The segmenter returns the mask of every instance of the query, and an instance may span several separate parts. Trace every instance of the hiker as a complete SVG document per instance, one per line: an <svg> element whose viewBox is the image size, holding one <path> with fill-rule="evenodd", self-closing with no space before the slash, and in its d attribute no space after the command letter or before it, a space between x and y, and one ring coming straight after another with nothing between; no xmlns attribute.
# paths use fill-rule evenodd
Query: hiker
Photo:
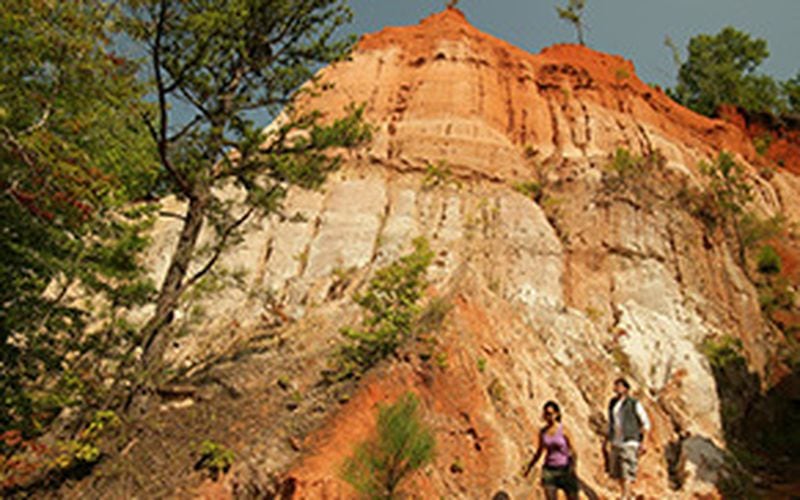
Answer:
<svg viewBox="0 0 800 500"><path fill-rule="evenodd" d="M614 382L614 390L615 396L611 399L608 409L609 428L608 433L603 445L604 452L609 460L608 468L611 477L619 481L622 500L627 500L634 497L630 491L631 485L636 479L639 456L646 452L646 444L650 426L648 415L639 401L629 396L630 385L626 379L620 378Z"/></svg>
<svg viewBox="0 0 800 500"><path fill-rule="evenodd" d="M556 500L559 490L563 490L569 500L577 500L579 486L575 471L577 457L572 440L561 422L561 413L559 405L553 401L548 401L543 407L543 417L546 423L539 433L536 452L524 471L523 476L527 477L542 454L545 453L544 465L542 471L542 485L547 500Z"/></svg>

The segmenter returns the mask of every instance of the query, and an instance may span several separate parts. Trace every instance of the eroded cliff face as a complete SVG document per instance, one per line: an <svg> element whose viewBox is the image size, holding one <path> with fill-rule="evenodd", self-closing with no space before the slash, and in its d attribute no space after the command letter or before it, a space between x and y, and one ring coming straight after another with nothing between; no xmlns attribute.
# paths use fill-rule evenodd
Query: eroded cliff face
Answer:
<svg viewBox="0 0 800 500"><path fill-rule="evenodd" d="M612 380L623 373L630 377L654 424L654 445L642 461L639 488L648 497L714 496L726 445L715 379L699 346L706 337L728 335L741 339L750 369L767 380L774 373L774 334L762 318L756 290L723 236L711 232L685 208L680 192L704 184L697 165L725 149L736 155L756 187L754 206L765 215L780 213L800 222L800 177L778 168L765 179L752 143L740 126L695 115L637 79L631 62L578 46L557 46L532 55L478 31L452 8L410 27L389 29L364 37L350 60L321 71L322 80L335 86L309 105L335 116L349 103L365 103L367 119L378 128L369 148L353 153L320 192L291 191L282 215L251 222L244 242L226 254L221 264L230 271L243 270L244 287L225 287L186 303L175 324L186 333L175 340L171 357L181 367L209 358L223 359L210 373L236 396L227 413L222 410L212 429L238 453L237 465L222 482L195 490L184 476L179 490L214 496L263 492L274 474L300 498L349 498L354 493L337 477L343 459L371 432L378 403L389 402L408 389L418 393L436 433L439 448L434 464L416 476L410 489L419 498L487 498L501 488L518 497L539 494L537 484L519 477L540 423L541 405L550 398L560 402L580 456L579 476L600 497L610 496L614 488L604 473L600 446ZM338 402L317 399L320 372L341 338L338 328L359 321L351 298L373 271L408 251L416 236L426 236L436 254L428 296L445 297L453 306L438 337L444 363L425 362L410 354L380 365ZM644 156L659 150L666 160L644 175L620 184L609 183L607 165L619 146ZM157 223L150 262L158 280L166 268L165 251L175 244L175 222L165 218ZM208 403L194 400L163 407L164 426L175 426ZM289 374L293 390L306 399L289 410L277 381ZM545 195L533 198L513 188L526 180L545 186ZM245 356L232 355L253 342L262 342ZM317 415L304 421L297 412ZM167 200L165 210L181 208Z"/></svg>

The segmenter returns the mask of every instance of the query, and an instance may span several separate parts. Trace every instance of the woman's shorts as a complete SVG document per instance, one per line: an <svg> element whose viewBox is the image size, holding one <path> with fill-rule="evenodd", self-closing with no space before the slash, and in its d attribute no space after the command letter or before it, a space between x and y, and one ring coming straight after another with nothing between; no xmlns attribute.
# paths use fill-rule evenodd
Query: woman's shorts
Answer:
<svg viewBox="0 0 800 500"><path fill-rule="evenodd" d="M545 466L542 470L542 485L546 487L555 487L564 491L569 494L573 493L577 493L579 488L577 479L571 467L554 468Z"/></svg>

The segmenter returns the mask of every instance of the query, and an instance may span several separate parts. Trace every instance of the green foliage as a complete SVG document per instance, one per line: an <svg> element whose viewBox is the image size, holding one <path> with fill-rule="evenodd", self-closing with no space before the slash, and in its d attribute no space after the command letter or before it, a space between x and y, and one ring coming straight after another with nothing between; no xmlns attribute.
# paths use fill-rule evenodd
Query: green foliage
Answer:
<svg viewBox="0 0 800 500"><path fill-rule="evenodd" d="M779 113L784 109L781 93L781 87L769 76L757 73L759 66L769 55L766 41L758 38L754 39L748 34L727 26L715 35L701 34L692 38L688 45L688 59L680 65L677 85L670 93L675 100L699 113L709 116L715 115L721 103L739 106L749 111L764 111Z"/></svg>
<svg viewBox="0 0 800 500"><path fill-rule="evenodd" d="M523 182L514 183L513 187L516 191L527 197L532 199L538 203L542 200L544 193L543 187L540 182L532 181L523 181Z"/></svg>
<svg viewBox="0 0 800 500"><path fill-rule="evenodd" d="M423 180L422 185L423 190L429 190L440 186L444 186L453 183L458 187L458 182L455 180L451 169L447 163L443 161L440 161L435 164L431 163L427 163Z"/></svg>
<svg viewBox="0 0 800 500"><path fill-rule="evenodd" d="M582 18L584 7L585 9L586 0L568 0L566 7L556 7L559 18L573 25L576 30L578 41L580 45L585 45L584 36L584 24Z"/></svg>
<svg viewBox="0 0 800 500"><path fill-rule="evenodd" d="M784 277L778 277L774 279L770 279L765 282L759 284L759 303L763 312L768 315L772 315L775 312L781 310L791 310L795 303L795 294L790 282Z"/></svg>
<svg viewBox="0 0 800 500"><path fill-rule="evenodd" d="M481 373L484 373L486 369L487 365L487 359L483 357L479 357L476 362L478 371Z"/></svg>
<svg viewBox="0 0 800 500"><path fill-rule="evenodd" d="M396 352L397 348L414 333L420 310L419 301L426 285L425 274L434 256L426 240L420 237L414 241L414 251L384 268L380 269L370 281L366 291L355 296L355 302L365 310L366 315L360 328L347 327L341 330L347 341L338 354L338 365L333 376L335 380L357 377L383 359Z"/></svg>
<svg viewBox="0 0 800 500"><path fill-rule="evenodd" d="M491 399L495 404L499 404L505 402L507 397L507 390L505 386L497 377L492 380L487 388L487 392Z"/></svg>
<svg viewBox="0 0 800 500"><path fill-rule="evenodd" d="M346 460L341 473L343 478L357 490L364 498L375 499L389 499L398 498L402 483L414 472L432 461L435 453L435 439L431 430L423 421L420 415L418 398L413 393L407 393L391 406L380 406L377 421L377 431L375 437L357 446L354 455Z"/></svg>
<svg viewBox="0 0 800 500"><path fill-rule="evenodd" d="M721 152L713 163L701 162L700 167L701 172L707 179L709 189L721 217L726 218L732 217L737 218L745 212L745 207L752 199L752 188L746 177L744 169L740 164L736 162L728 152Z"/></svg>
<svg viewBox="0 0 800 500"><path fill-rule="evenodd" d="M800 115L800 71L795 76L782 84L782 88L786 101L787 107L789 112L795 115Z"/></svg>
<svg viewBox="0 0 800 500"><path fill-rule="evenodd" d="M745 361L741 353L742 347L742 343L740 339L730 336L725 336L718 338L709 338L705 339L701 347L701 351L706 357L712 367L722 369L734 363L740 363Z"/></svg>
<svg viewBox="0 0 800 500"><path fill-rule="evenodd" d="M340 28L352 18L345 0L236 0L221 2L214 0L127 0L123 2L123 20L129 44L135 52L147 55L148 72L153 78L154 107L139 113L152 138L148 149L159 157L159 194L173 194L188 201L179 241L170 258L170 264L156 301L155 312L143 329L144 362L150 372L158 369L168 342L166 326L185 291L213 270L222 252L242 241L242 227L253 214L277 211L290 185L316 189L339 164L342 156L330 153L331 148L352 148L370 139L372 129L363 122L363 107L351 107L344 118L325 122L319 112L295 107L298 96L309 96L325 90L314 83L313 75L319 66L342 59L349 53L354 38L339 35ZM219 187L234 185L246 192L244 202L248 209L234 213L231 201L219 198ZM198 252L199 231L205 225L213 231L207 252ZM265 121L281 113L280 125L264 131ZM187 275L191 262L203 259L195 274ZM171 107L177 100L184 105Z"/></svg>
<svg viewBox="0 0 800 500"><path fill-rule="evenodd" d="M771 275L780 274L782 267L782 263L781 258L773 246L769 245L765 245L761 249L757 257L757 268L760 273Z"/></svg>
<svg viewBox="0 0 800 500"><path fill-rule="evenodd" d="M148 194L156 177L154 158L145 147L146 129L136 120L134 110L143 106L144 88L136 80L136 64L107 50L117 30L113 7L100 0L61 2L18 0L4 3L0 21L0 185L4 191L0 203L0 254L4 255L0 266L0 399L0 428L22 429L26 438L40 433L65 404L88 404L96 398L103 375L95 366L97 356L114 359L123 356L128 326L118 319L118 309L143 303L151 297L152 289L138 265L136 256L148 243L142 235L149 216L148 210L124 208ZM67 301L78 285L104 311L106 321L90 333L84 328L90 305Z"/></svg>
<svg viewBox="0 0 800 500"><path fill-rule="evenodd" d="M638 189L640 181L646 175L663 167L665 160L662 154L658 151L642 156L634 154L623 148L618 148L615 153L610 163L605 166L603 173L603 183L606 188L611 191L616 191L626 188Z"/></svg>
<svg viewBox="0 0 800 500"><path fill-rule="evenodd" d="M230 450L222 445L210 440L204 440L200 445L198 449L199 459L195 466L195 470L206 470L215 481L220 473L227 472L233 464L235 460L235 454Z"/></svg>
<svg viewBox="0 0 800 500"><path fill-rule="evenodd" d="M758 155L762 156L766 155L771 145L773 138L769 133L765 133L753 139L753 144L756 151Z"/></svg>

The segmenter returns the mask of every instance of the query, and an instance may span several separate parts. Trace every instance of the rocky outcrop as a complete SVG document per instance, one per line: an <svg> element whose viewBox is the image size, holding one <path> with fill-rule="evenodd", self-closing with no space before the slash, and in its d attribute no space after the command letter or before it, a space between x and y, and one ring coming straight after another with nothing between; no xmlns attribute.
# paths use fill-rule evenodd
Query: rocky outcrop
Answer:
<svg viewBox="0 0 800 500"><path fill-rule="evenodd" d="M800 222L800 178L780 168L763 179L753 144L740 126L695 115L637 78L631 62L582 47L562 44L533 55L476 30L458 10L449 9L410 27L391 28L363 37L351 59L321 71L321 79L335 87L307 104L333 116L350 103L365 103L367 120L377 127L371 146L353 154L319 192L291 191L281 214L251 222L244 241L222 257L221 266L241 278L239 286L216 287L187 301L175 323L181 332L169 356L188 371L200 361L227 356L224 371L217 374L236 395L241 420L251 411L265 419L229 424L241 462L214 495L257 490L273 472L290 484L297 498L349 498L353 494L338 476L339 464L370 431L378 403L390 401L407 389L419 393L440 445L435 463L414 479L419 498L487 498L499 488L521 497L539 489L520 477L546 399L559 400L580 454L579 473L587 488L606 498L614 488L605 476L600 445L611 381L622 373L630 376L654 423L655 447L644 457L639 488L649 497L714 496L726 445L715 379L699 344L708 336L729 335L741 339L752 372L766 376L775 356L770 330L761 317L757 292L723 237L712 234L682 204L681 190L704 185L697 165L726 149L742 162L757 189L754 207L766 214L780 213ZM443 297L453 305L438 339L444 362L437 366L410 356L385 363L369 374L341 405L308 406L320 415L289 444L270 424L294 418L272 394L283 367L293 373L295 390L313 395L326 358L340 340L339 327L359 320L351 298L374 270L405 253L416 236L426 236L436 254L429 295ZM641 176L610 188L606 166L617 147L645 156L659 150L665 160ZM165 272L164 250L175 244L175 222L166 217L157 223L149 262L157 279ZM242 361L229 353L266 333L281 340ZM531 197L513 188L526 180L545 186L545 196ZM180 203L166 200L165 211L180 211Z"/></svg>

